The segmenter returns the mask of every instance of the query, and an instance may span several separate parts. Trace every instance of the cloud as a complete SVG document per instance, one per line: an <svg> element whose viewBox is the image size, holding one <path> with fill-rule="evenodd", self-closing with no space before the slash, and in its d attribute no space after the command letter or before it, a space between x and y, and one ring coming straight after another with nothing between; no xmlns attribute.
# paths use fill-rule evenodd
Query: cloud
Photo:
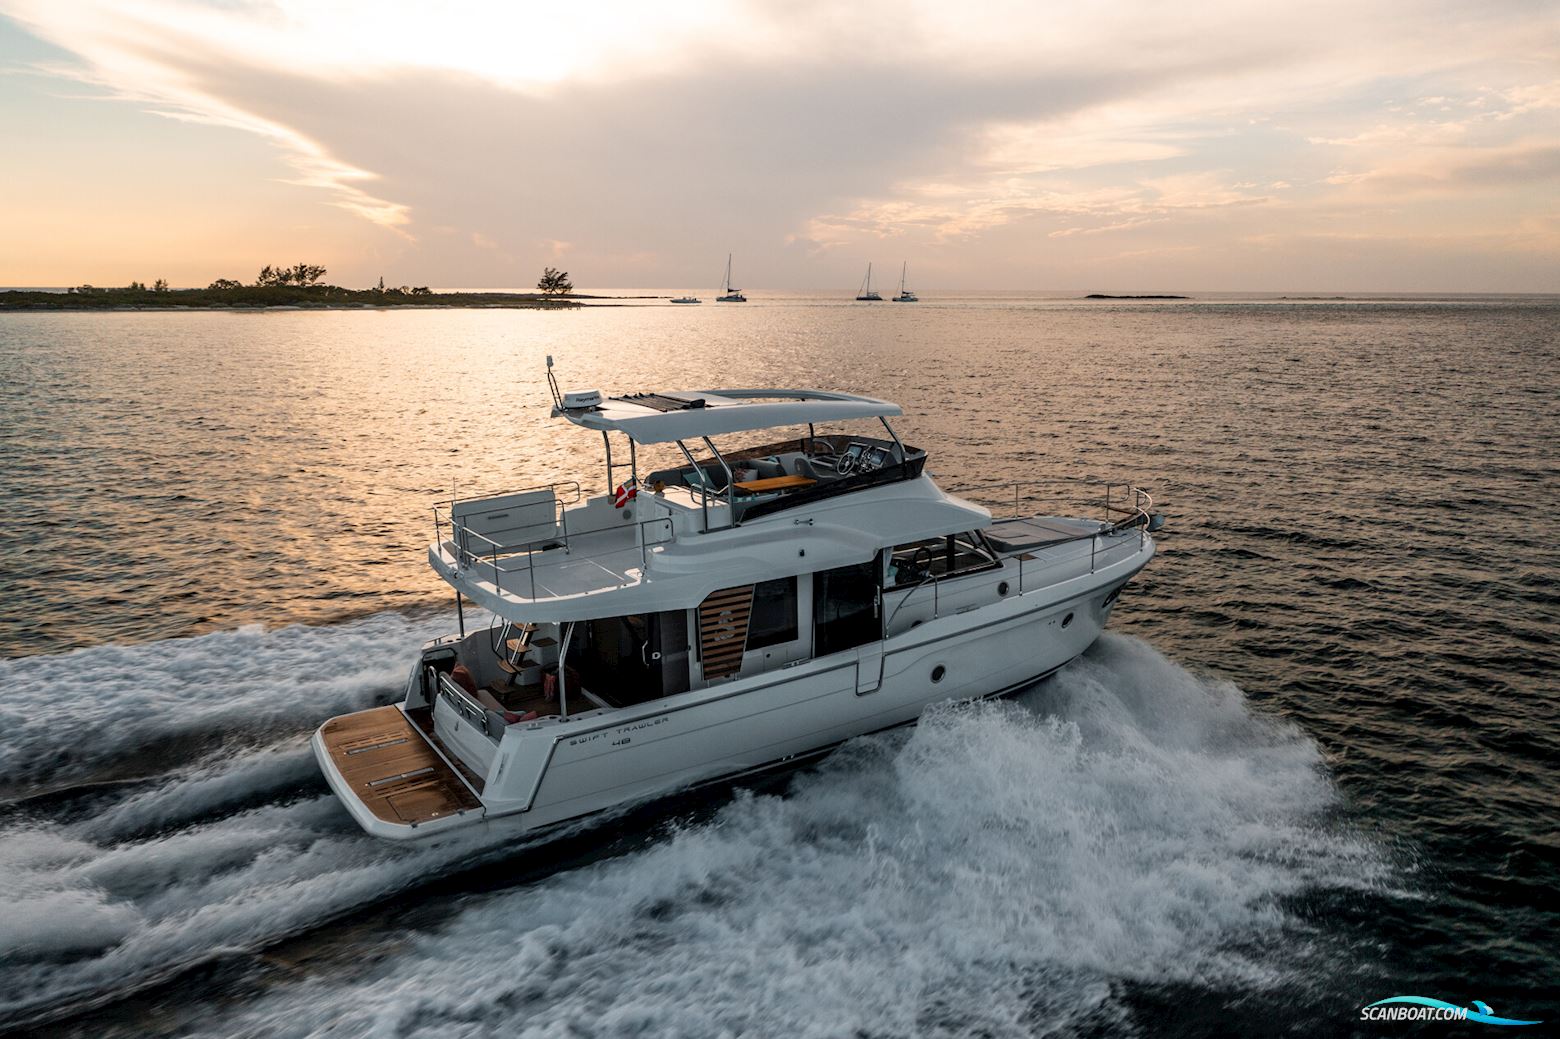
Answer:
<svg viewBox="0 0 1560 1039"><path fill-rule="evenodd" d="M979 267L1024 268L1033 278L1106 256L1094 243L1121 239L1120 256L1216 255L1215 243L1325 233L1330 220L1358 226L1362 207L1402 189L1415 198L1478 197L1491 232L1519 238L1555 165L1541 142L1555 139L1560 86L1547 76L1558 30L1520 4L1350 2L1261 11L1205 2L1168 9L1147 2L1055 9L1006 2L980 12L928 2L870 3L847 11L828 3L605 4L536 13L511 4L337 4L147 1L132 8L102 0L0 0L0 10L76 58L48 71L93 86L105 98L167 117L242 130L274 145L297 183L364 221L364 251L438 267L415 280L446 284L529 283L537 266L565 255L581 283L701 284L726 250L737 249L753 283L818 285L884 248L926 255L926 285ZM1035 243L1055 251L1054 267L1034 267ZM1203 268L1208 279L1240 268Z"/></svg>

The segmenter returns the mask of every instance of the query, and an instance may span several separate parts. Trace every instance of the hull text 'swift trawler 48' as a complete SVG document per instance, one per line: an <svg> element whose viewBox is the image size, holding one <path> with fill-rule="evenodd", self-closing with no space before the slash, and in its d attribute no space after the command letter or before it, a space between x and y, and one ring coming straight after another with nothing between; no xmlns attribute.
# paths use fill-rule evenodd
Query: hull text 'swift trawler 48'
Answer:
<svg viewBox="0 0 1560 1039"><path fill-rule="evenodd" d="M696 784L730 778L821 753L852 737L912 722L934 701L999 695L1024 687L1073 659L1097 639L1123 587L1152 558L1159 521L1146 494L1131 485L1101 485L1091 495L1100 518L1043 515L995 520L978 493L948 494L925 472L926 452L901 442L887 420L902 409L883 400L815 390L755 389L633 394L560 393L548 360L555 415L604 437L608 494L585 499L577 484L560 484L439 506L428 560L458 596L493 613L493 626L439 638L421 648L402 703L330 719L313 736L314 752L335 793L367 832L387 838L417 838L503 816L525 831ZM663 454L674 464L640 474L641 452ZM763 430L752 447L717 446L714 440ZM831 431L842 425L871 427L868 436ZM1010 490L1001 496L1015 511L1024 498Z"/></svg>

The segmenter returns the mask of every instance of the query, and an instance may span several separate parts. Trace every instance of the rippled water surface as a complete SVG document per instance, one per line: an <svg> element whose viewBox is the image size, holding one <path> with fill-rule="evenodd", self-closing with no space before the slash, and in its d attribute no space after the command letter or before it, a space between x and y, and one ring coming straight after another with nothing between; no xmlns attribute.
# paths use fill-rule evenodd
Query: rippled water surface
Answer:
<svg viewBox="0 0 1560 1039"><path fill-rule="evenodd" d="M793 296L739 307L597 307L564 313L516 311L0 315L0 483L7 509L0 608L0 1021L78 1035L702 1035L1353 1034L1360 1005L1397 993L1486 1002L1506 1016L1559 1021L1560 691L1556 689L1560 554L1548 521L1560 499L1560 300L1131 303L990 298L862 307ZM1007 702L938 709L918 729L855 741L822 765L745 790L702 795L595 821L537 847L495 833L407 849L365 838L324 790L305 738L324 717L392 700L420 641L453 627L453 604L424 563L434 500L570 477L601 490L600 439L546 419L545 354L570 388L649 389L814 385L883 395L906 406L898 428L945 484L1019 482L1039 493L1073 478L1131 478L1153 490L1169 521L1157 560L1128 592L1106 639L1055 678Z"/></svg>

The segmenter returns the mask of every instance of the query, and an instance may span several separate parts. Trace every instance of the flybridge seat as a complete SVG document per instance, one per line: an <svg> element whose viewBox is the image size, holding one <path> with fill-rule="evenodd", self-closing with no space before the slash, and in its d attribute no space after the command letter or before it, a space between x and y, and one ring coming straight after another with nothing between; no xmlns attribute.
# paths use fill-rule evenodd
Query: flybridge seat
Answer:
<svg viewBox="0 0 1560 1039"><path fill-rule="evenodd" d="M1089 537L1109 529L1110 525L1102 521L1038 516L1033 518L1011 520L994 523L984 531L986 538L1000 553L1011 554L1044 548L1048 546Z"/></svg>
<svg viewBox="0 0 1560 1039"><path fill-rule="evenodd" d="M450 512L459 548L465 553L481 556L497 550L517 549L536 542L544 542L558 535L556 496L551 487L499 497L453 503Z"/></svg>

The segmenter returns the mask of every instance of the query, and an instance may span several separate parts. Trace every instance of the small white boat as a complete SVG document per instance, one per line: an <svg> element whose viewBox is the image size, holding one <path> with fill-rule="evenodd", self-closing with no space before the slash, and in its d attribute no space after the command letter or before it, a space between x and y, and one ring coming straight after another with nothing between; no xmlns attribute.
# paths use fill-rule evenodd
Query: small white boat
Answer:
<svg viewBox="0 0 1560 1039"><path fill-rule="evenodd" d="M722 294L717 296L717 302L747 302L747 298L743 295L741 290L732 286L731 279L732 256L728 252L728 262L723 285Z"/></svg>
<svg viewBox="0 0 1560 1039"><path fill-rule="evenodd" d="M914 722L931 703L1015 692L1056 671L1096 641L1127 583L1152 559L1159 522L1147 493L1125 484L1090 492L1097 516L1035 515L996 520L988 509L942 490L925 471L927 451L903 444L888 421L902 409L874 398L804 388L642 393L560 393L548 359L554 416L604 438L606 493L587 498L573 481L438 506L427 560L455 591L461 630L424 644L415 654L402 702L330 719L312 736L313 753L335 794L363 829L382 838L411 839L490 822L524 833L608 808L815 757L858 735ZM640 474L638 445L675 445L686 464ZM466 631L464 606L473 602L498 618L491 627ZM806 428L801 438L733 437L781 427ZM822 432L842 422L869 425L876 434Z"/></svg>
<svg viewBox="0 0 1560 1039"><path fill-rule="evenodd" d="M917 295L906 288L907 262L902 268L902 274L899 294L892 298L894 302L919 302Z"/></svg>
<svg viewBox="0 0 1560 1039"><path fill-rule="evenodd" d="M865 279L856 296L856 301L882 301L882 296L871 288L871 281L872 267L869 261Z"/></svg>
<svg viewBox="0 0 1560 1039"><path fill-rule="evenodd" d="M672 298L668 301L673 304L679 304L688 305L699 304L702 302L699 298L692 296L684 296Z"/></svg>

